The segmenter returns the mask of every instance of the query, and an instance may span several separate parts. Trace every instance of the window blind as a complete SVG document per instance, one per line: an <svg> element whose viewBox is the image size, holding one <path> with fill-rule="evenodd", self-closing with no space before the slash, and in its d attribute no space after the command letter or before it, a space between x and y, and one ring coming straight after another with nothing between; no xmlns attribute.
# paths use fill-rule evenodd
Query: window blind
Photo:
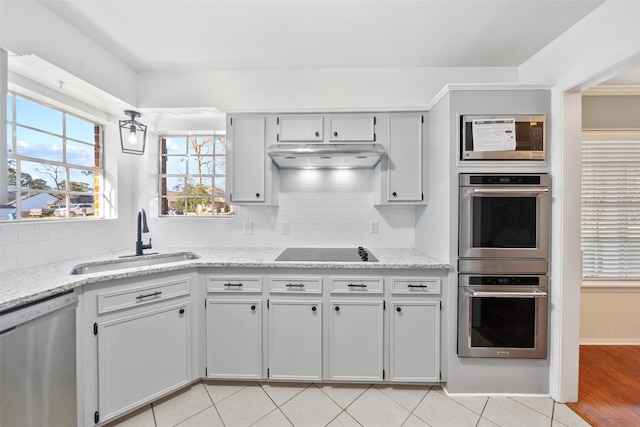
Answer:
<svg viewBox="0 0 640 427"><path fill-rule="evenodd" d="M584 131L582 145L581 240L583 255L583 278L640 278L640 131Z"/></svg>

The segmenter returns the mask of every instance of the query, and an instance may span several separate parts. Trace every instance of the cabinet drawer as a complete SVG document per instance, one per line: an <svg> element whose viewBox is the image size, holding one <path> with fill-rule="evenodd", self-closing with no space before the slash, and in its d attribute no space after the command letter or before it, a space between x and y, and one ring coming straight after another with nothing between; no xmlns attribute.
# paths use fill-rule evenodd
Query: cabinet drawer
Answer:
<svg viewBox="0 0 640 427"><path fill-rule="evenodd" d="M262 276L207 276L207 292L220 293L238 292L247 293L262 293Z"/></svg>
<svg viewBox="0 0 640 427"><path fill-rule="evenodd" d="M364 278L354 277L330 277L330 290L332 294L357 293L364 293L379 294L383 293L383 277L368 277Z"/></svg>
<svg viewBox="0 0 640 427"><path fill-rule="evenodd" d="M398 279L392 278L392 294L441 294L441 280L436 278L406 278Z"/></svg>
<svg viewBox="0 0 640 427"><path fill-rule="evenodd" d="M126 308L134 307L149 304L189 295L190 293L190 279L181 279L163 283L159 283L131 288L130 287L125 290L121 290L99 293L97 297L98 309L98 314L106 313Z"/></svg>
<svg viewBox="0 0 640 427"><path fill-rule="evenodd" d="M322 277L300 277L289 276L285 277L270 277L270 293L303 293L307 294L311 293L322 294Z"/></svg>

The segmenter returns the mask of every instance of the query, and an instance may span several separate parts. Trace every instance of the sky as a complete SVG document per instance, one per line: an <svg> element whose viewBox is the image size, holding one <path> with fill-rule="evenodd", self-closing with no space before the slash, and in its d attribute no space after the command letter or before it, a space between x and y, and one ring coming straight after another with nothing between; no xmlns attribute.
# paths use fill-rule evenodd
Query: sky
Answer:
<svg viewBox="0 0 640 427"><path fill-rule="evenodd" d="M65 150L66 152L66 163L83 167L94 167L94 123L63 113L58 110L40 105L20 97L15 97L15 111L13 101L13 97L10 93L7 98L7 131L8 153L11 154L15 151L18 155L36 158L44 161L65 162ZM22 161L21 166L22 172L30 174L33 179L41 179L46 181L48 185L55 188L55 182L51 175L45 172L49 169L42 163L34 161ZM82 174L83 169L71 168L69 180L74 181L83 181L93 187L93 177ZM15 147L12 133L12 122L17 121ZM57 181L67 180L64 174ZM66 134L66 150L63 136ZM63 171L62 167L57 169Z"/></svg>

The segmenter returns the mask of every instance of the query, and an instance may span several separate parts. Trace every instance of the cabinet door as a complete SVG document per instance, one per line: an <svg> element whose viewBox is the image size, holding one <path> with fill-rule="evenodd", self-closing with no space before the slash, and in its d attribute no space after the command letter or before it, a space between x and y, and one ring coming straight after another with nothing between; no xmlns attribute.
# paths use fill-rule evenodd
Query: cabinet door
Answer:
<svg viewBox="0 0 640 427"><path fill-rule="evenodd" d="M329 140L332 142L375 142L375 116L368 114L366 115L342 115L330 117L329 132Z"/></svg>
<svg viewBox="0 0 640 427"><path fill-rule="evenodd" d="M330 373L329 377L333 380L383 380L383 301L366 302L362 301L332 301L330 308L330 358L329 365Z"/></svg>
<svg viewBox="0 0 640 427"><path fill-rule="evenodd" d="M388 190L387 201L392 202L414 202L423 200L423 114L407 113L405 114L391 114L388 119Z"/></svg>
<svg viewBox="0 0 640 427"><path fill-rule="evenodd" d="M207 300L206 306L207 328L207 376L213 378L258 379L262 378L262 313L260 300Z"/></svg>
<svg viewBox="0 0 640 427"><path fill-rule="evenodd" d="M230 137L229 152L231 167L230 199L232 203L249 202L265 202L265 172L266 116L234 116L229 119L228 132Z"/></svg>
<svg viewBox="0 0 640 427"><path fill-rule="evenodd" d="M321 301L282 301L270 300L269 305L269 378L274 379L309 380L320 380L322 376L322 306Z"/></svg>
<svg viewBox="0 0 640 427"><path fill-rule="evenodd" d="M191 344L190 335L190 305L185 303L112 320L97 324L98 358L98 379L100 419L106 419L137 406L139 402L148 400L188 383L190 379Z"/></svg>
<svg viewBox="0 0 640 427"><path fill-rule="evenodd" d="M292 115L282 115L277 118L278 131L277 138L278 142L322 142L324 138L323 127L324 125L323 116L319 115L308 116Z"/></svg>
<svg viewBox="0 0 640 427"><path fill-rule="evenodd" d="M420 302L391 302L390 356L390 381L412 382L439 381L440 377L439 355L440 351L440 301L424 301Z"/></svg>

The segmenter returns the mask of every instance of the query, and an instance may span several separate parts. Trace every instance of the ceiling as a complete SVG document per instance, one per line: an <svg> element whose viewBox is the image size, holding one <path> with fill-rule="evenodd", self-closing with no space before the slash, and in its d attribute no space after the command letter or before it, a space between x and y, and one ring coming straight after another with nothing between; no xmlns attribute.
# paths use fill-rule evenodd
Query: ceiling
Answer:
<svg viewBox="0 0 640 427"><path fill-rule="evenodd" d="M342 69L441 68L454 67L518 67L601 5L605 0L241 0L21 0L40 4L116 57L132 71L148 74L200 70L235 70ZM27 78L69 95L90 105L99 105L116 117L129 105L31 54L11 59L9 69ZM171 129L176 121L191 117L194 122L207 123L210 117L224 117L216 108L153 108L140 109L151 122L164 122ZM618 86L633 85L640 88L640 68L634 68L602 84ZM0 0L1 4L14 0Z"/></svg>
<svg viewBox="0 0 640 427"><path fill-rule="evenodd" d="M42 4L122 60L137 72L171 71L188 69L209 70L308 68L414 67L469 67L518 66L600 5L603 0L500 0L396 1L306 0L159 0L41 0Z"/></svg>

